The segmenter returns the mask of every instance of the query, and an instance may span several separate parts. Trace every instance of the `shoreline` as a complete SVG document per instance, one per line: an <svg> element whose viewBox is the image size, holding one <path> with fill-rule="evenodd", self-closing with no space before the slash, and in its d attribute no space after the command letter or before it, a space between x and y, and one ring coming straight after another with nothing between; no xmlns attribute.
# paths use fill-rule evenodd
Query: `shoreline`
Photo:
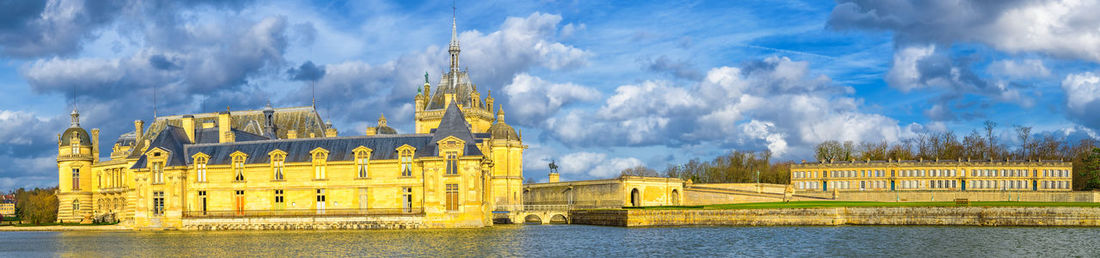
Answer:
<svg viewBox="0 0 1100 258"><path fill-rule="evenodd" d="M838 207L836 208L790 208L768 209L672 209L650 210L578 210L570 213L572 224L630 227L699 226L837 226L848 225L889 226L893 225L934 226L1067 226L1100 227L1100 208L1092 207Z"/></svg>
<svg viewBox="0 0 1100 258"><path fill-rule="evenodd" d="M57 225L35 226L0 226L0 231L23 231L28 232L39 231L43 232L50 231L56 232L73 231L132 231L134 230L115 224L117 225Z"/></svg>

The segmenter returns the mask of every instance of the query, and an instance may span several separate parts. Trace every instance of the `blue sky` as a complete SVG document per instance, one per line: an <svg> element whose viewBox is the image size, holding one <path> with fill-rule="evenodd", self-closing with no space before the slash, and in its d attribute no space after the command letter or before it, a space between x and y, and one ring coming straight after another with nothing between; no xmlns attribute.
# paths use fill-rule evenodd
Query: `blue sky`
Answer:
<svg viewBox="0 0 1100 258"><path fill-rule="evenodd" d="M658 170L694 158L709 159L733 150L770 151L780 160L812 159L812 146L826 140L895 142L922 132L951 130L965 135L988 119L997 123L1003 139L1013 141L1012 125L1033 126L1036 133L1071 139L1098 138L1100 102L1100 21L1097 1L843 1L458 1L456 18L462 47L461 61L483 93L487 89L505 109L507 121L522 132L527 149L524 176L545 181L548 160L560 161L564 180L612 177L625 167L645 165ZM101 141L108 143L132 129L132 120L152 120L153 88L157 88L159 114L178 114L231 109L258 109L268 101L280 107L309 105L311 94L301 71L316 71L318 110L345 135L359 135L383 113L399 132L412 132L412 99L426 71L435 84L446 64L452 14L451 1L163 1L16 1L0 3L0 165L0 189L56 185L55 136L68 126L68 114L74 104L80 109L84 128L102 128Z"/></svg>

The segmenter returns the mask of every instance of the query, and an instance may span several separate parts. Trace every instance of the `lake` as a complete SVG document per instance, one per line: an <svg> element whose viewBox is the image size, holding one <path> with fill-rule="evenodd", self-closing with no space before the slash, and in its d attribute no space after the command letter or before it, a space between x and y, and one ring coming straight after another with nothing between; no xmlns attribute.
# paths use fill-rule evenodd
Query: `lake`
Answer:
<svg viewBox="0 0 1100 258"><path fill-rule="evenodd" d="M471 229L349 231L243 231L221 232L0 232L0 257L72 256L87 257L153 256L322 256L463 256L486 257L511 256L561 257L624 256L749 256L757 257L792 256L963 256L1003 257L1008 256L1100 256L1100 228L1039 227L932 227L896 226L782 227L716 227L626 228L574 225L500 225L489 228Z"/></svg>

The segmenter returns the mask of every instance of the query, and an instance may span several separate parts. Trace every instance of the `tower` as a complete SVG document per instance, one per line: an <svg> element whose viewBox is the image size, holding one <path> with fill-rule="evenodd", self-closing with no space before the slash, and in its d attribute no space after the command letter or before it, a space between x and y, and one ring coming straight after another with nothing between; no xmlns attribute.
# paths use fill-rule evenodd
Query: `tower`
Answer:
<svg viewBox="0 0 1100 258"><path fill-rule="evenodd" d="M496 121L488 129L490 136L488 149L493 163L491 174L492 198L498 210L521 210L523 202L522 190L523 174L522 154L526 148L516 130L505 122L503 108L497 111Z"/></svg>
<svg viewBox="0 0 1100 258"><path fill-rule="evenodd" d="M475 133L484 133L491 126L493 118L492 108L487 106L486 102L482 101L481 96L477 91L477 86L471 80L467 71L460 68L460 57L461 50L457 32L457 18L452 16L452 36L448 48L450 57L449 67L442 71L439 82L433 89L427 82L427 76L425 76L426 82L419 94L414 99L417 104L415 109L415 133L429 133L434 129L438 127L445 109L452 102L457 103L466 117L467 122Z"/></svg>
<svg viewBox="0 0 1100 258"><path fill-rule="evenodd" d="M92 167L97 155L91 135L84 129L80 127L78 111L74 108L71 114L71 126L58 136L58 154L57 158L59 182L58 187L58 221L70 223L76 222L91 223L92 207Z"/></svg>

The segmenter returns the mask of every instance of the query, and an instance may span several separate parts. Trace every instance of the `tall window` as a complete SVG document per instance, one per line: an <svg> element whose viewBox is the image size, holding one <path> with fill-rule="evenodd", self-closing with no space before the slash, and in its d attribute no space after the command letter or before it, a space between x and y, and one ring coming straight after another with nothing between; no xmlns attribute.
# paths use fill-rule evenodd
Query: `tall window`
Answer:
<svg viewBox="0 0 1100 258"><path fill-rule="evenodd" d="M358 174L358 178L366 178L369 176L368 171L369 152L364 151L356 152L356 162Z"/></svg>
<svg viewBox="0 0 1100 258"><path fill-rule="evenodd" d="M326 175L325 166L325 162L327 158L326 153L322 152L316 152L313 156L313 162L315 170L315 179L325 179Z"/></svg>
<svg viewBox="0 0 1100 258"><path fill-rule="evenodd" d="M274 205L276 210L281 210L285 207L284 190L279 189L281 190L274 190L274 199L275 205Z"/></svg>
<svg viewBox="0 0 1100 258"><path fill-rule="evenodd" d="M157 191L153 193L153 215L156 216L160 216L164 214L164 192L160 191Z"/></svg>
<svg viewBox="0 0 1100 258"><path fill-rule="evenodd" d="M408 213L412 211L412 199L413 201L412 194L412 188L410 187L403 187L402 190L401 200L403 209L405 213Z"/></svg>
<svg viewBox="0 0 1100 258"><path fill-rule="evenodd" d="M207 208L207 198L206 191L198 191L198 195L200 200L200 210L204 216L205 214L206 216Z"/></svg>
<svg viewBox="0 0 1100 258"><path fill-rule="evenodd" d="M324 214L325 210L326 198L324 189L317 189L316 192L317 193L316 200L316 208L317 214Z"/></svg>
<svg viewBox="0 0 1100 258"><path fill-rule="evenodd" d="M235 204L236 214L238 215L242 215L244 214L245 202L245 191L243 190L236 190L235 193Z"/></svg>
<svg viewBox="0 0 1100 258"><path fill-rule="evenodd" d="M80 174L79 169L72 169L72 190L80 190L79 176Z"/></svg>
<svg viewBox="0 0 1100 258"><path fill-rule="evenodd" d="M235 174L234 181L244 181L245 179L243 172L244 172L244 167L245 157L243 156L234 156L232 159L232 166Z"/></svg>
<svg viewBox="0 0 1100 258"><path fill-rule="evenodd" d="M285 156L281 154L276 154L272 156L273 176L274 180L284 180L284 166Z"/></svg>
<svg viewBox="0 0 1100 258"><path fill-rule="evenodd" d="M163 162L155 162L154 161L152 171L153 175L153 179L152 179L154 184L163 184L164 182Z"/></svg>
<svg viewBox="0 0 1100 258"><path fill-rule="evenodd" d="M204 157L199 157L195 159L195 163L197 178L197 182L206 182L206 178L207 170L206 168L208 159Z"/></svg>
<svg viewBox="0 0 1100 258"><path fill-rule="evenodd" d="M446 206L448 211L458 211L458 184L446 184Z"/></svg>
<svg viewBox="0 0 1100 258"><path fill-rule="evenodd" d="M458 158L457 152L447 152L446 155L446 175L457 175L458 173L458 163L457 156Z"/></svg>
<svg viewBox="0 0 1100 258"><path fill-rule="evenodd" d="M401 177L412 177L412 152L409 150L404 150L400 154Z"/></svg>
<svg viewBox="0 0 1100 258"><path fill-rule="evenodd" d="M71 145L71 154L75 155L80 154L79 143L80 143L78 135L78 133L73 133L71 141L70 139Z"/></svg>

